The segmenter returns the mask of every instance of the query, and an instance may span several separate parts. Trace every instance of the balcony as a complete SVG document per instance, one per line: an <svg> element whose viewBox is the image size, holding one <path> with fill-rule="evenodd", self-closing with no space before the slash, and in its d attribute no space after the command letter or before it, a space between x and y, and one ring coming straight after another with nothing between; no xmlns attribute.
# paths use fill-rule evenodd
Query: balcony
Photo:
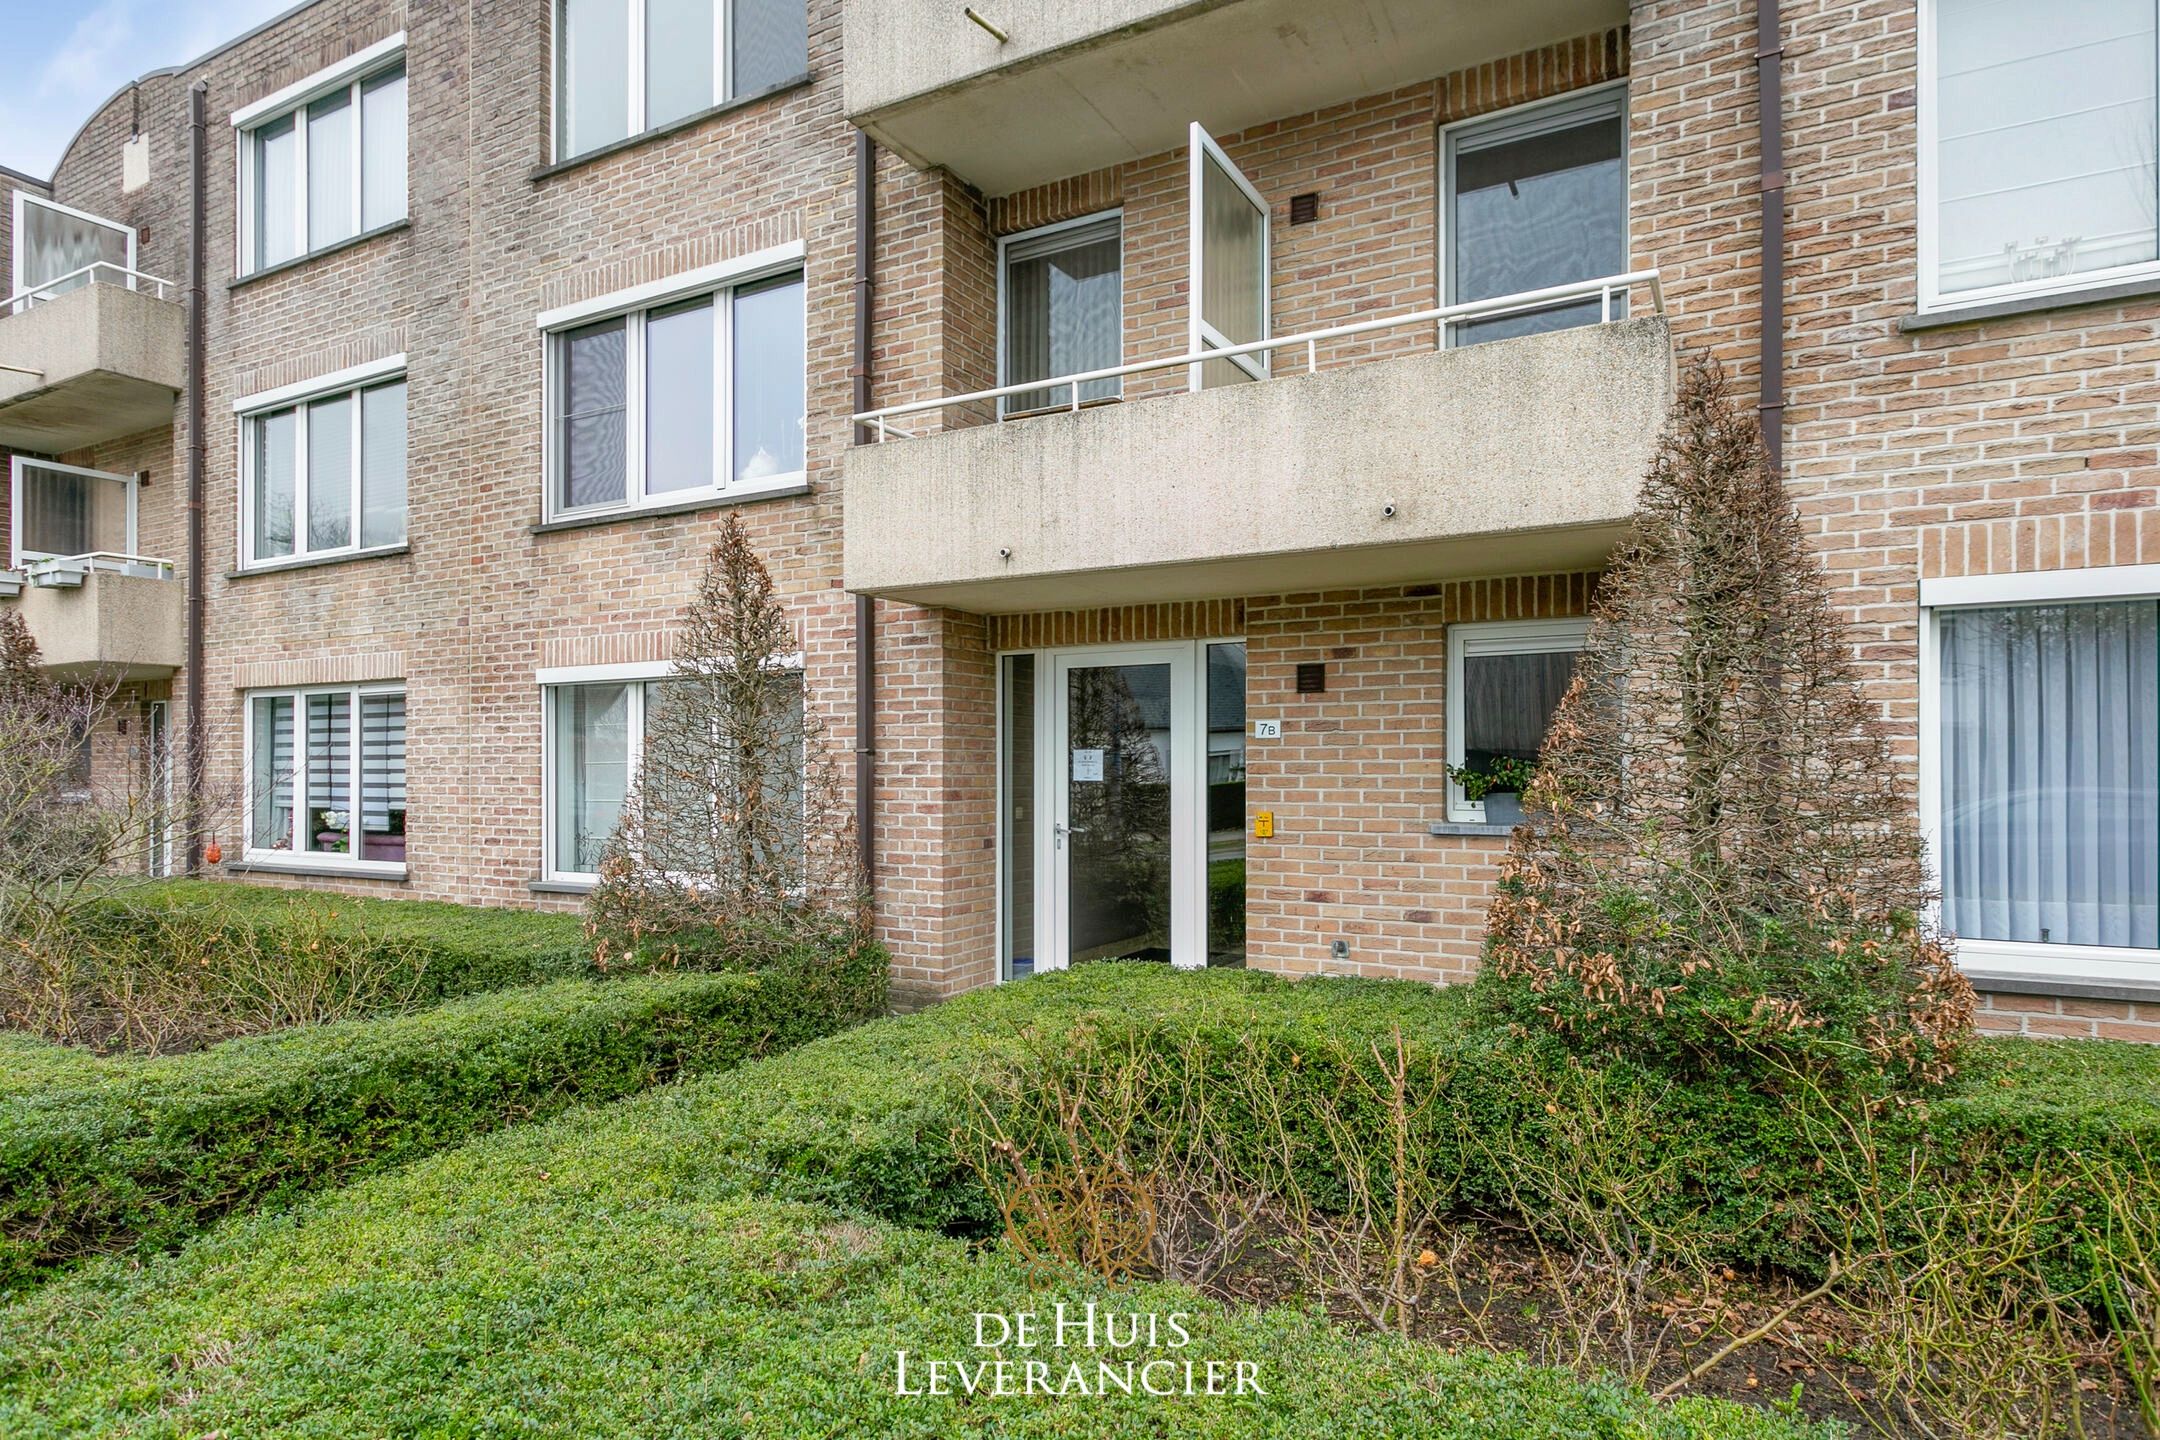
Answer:
<svg viewBox="0 0 2160 1440"><path fill-rule="evenodd" d="M844 93L850 118L875 138L921 165L944 166L991 196L1173 149L1196 115L1220 135L1627 23L1625 0L1196 0L904 0L846 0L845 33L876 42L850 46Z"/></svg>
<svg viewBox="0 0 2160 1440"><path fill-rule="evenodd" d="M160 678L170 675L184 663L183 595L170 562L154 558L100 553L23 562L19 569L0 571L0 602L17 607L38 647L43 668L56 674L114 681Z"/></svg>
<svg viewBox="0 0 2160 1440"><path fill-rule="evenodd" d="M884 440L855 447L846 455L845 578L855 592L982 613L1078 608L1598 567L1627 527L1673 391L1673 353L1653 271L1469 304L866 412L854 418ZM1050 390L1076 396L1088 382L1271 351L1278 378L1037 415L902 439L901 431L950 408L979 411L1001 396ZM1329 369L1324 360L1333 342L1392 329L1426 333L1468 320L1535 312L1596 297L1605 322ZM1617 318L1628 295L1640 295L1633 318Z"/></svg>
<svg viewBox="0 0 2160 1440"><path fill-rule="evenodd" d="M174 401L184 378L184 314L169 283L103 261L13 297L0 315L0 446L55 454L171 425Z"/></svg>

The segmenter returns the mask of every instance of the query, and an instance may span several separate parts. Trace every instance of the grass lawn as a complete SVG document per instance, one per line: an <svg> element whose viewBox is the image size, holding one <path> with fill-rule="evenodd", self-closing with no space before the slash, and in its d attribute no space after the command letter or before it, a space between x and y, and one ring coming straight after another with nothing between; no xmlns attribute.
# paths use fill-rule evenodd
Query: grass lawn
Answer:
<svg viewBox="0 0 2160 1440"><path fill-rule="evenodd" d="M774 1060L489 1136L281 1212L232 1221L143 1266L94 1261L0 1309L0 1432L12 1436L471 1435L1393 1435L1771 1440L1817 1433L1782 1417L1701 1400L1659 1407L1625 1388L1340 1328L1307 1311L1235 1312L1164 1285L1119 1292L1074 1279L1037 1293L1014 1259L843 1205L774 1194L937 1195L944 1085L1023 1016L1055 1026L1112 1005L1164 1000L1192 978L1126 972L1035 983L864 1028ZM1193 1359L1259 1362L1265 1397L985 1399L895 1395L895 1354L974 1361L970 1315L1094 1300L1123 1310L1190 1311ZM1184 991L1197 1011L1232 1016L1260 990L1319 1016L1324 993L1235 978ZM1385 990L1345 988L1337 1007L1377 1020Z"/></svg>

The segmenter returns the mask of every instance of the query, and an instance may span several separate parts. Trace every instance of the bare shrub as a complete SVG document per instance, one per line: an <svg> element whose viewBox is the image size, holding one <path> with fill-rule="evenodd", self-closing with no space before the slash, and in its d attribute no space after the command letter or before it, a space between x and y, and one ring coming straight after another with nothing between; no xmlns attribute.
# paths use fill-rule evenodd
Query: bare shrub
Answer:
<svg viewBox="0 0 2160 1440"><path fill-rule="evenodd" d="M1198 1285L1211 1282L1247 1257L1272 1194L1235 1140L1242 1130L1231 1112L1246 1104L1276 1105L1264 1063L1213 1067L1200 1040L1187 1039L1165 1056L1151 1037L1080 1027L1054 1046L1032 1031L1024 1039L1023 1059L980 1078L973 1120L957 1139L1004 1218L1008 1242L1033 1262L1088 1269L1114 1281L1152 1275Z"/></svg>
<svg viewBox="0 0 2160 1440"><path fill-rule="evenodd" d="M1361 1315L1377 1328L1413 1334L1433 1287L1444 1284L1454 1300L1464 1301L1458 1276L1471 1234L1448 1223L1460 1180L1453 1150L1434 1145L1433 1108L1447 1090L1447 1075L1437 1061L1414 1061L1397 1026L1390 1046L1371 1045L1369 1067L1355 1054L1319 1058L1336 1073L1312 1087L1308 1103L1343 1193L1317 1195L1298 1139L1282 1124L1284 1105L1274 1106L1275 1185L1282 1222L1274 1246L1316 1296Z"/></svg>
<svg viewBox="0 0 2160 1440"><path fill-rule="evenodd" d="M1850 1322L1852 1356L1873 1376L1873 1391L1848 1395L1878 1433L1955 1440L2049 1440L2085 1434L2080 1370L2105 1353L2087 1310L2091 1289L2054 1278L2073 1273L2081 1186L2071 1169L1966 1176L1938 1173L1919 1150L1885 1139L1881 1102L1843 1106L1818 1088L1800 1115L1802 1129L1835 1191L1853 1197L1848 1206L1821 1218L1843 1271L1831 1296Z"/></svg>
<svg viewBox="0 0 2160 1440"><path fill-rule="evenodd" d="M789 661L802 646L738 517L730 514L683 617L670 675L648 691L641 764L599 865L600 881L587 902L587 923L602 967L667 966L723 957L755 959L811 940L852 939L868 934L867 901L838 770L814 699Z"/></svg>
<svg viewBox="0 0 2160 1440"><path fill-rule="evenodd" d="M1515 1022L1579 1045L1627 1050L1696 1072L1774 1081L1790 1066L1815 1075L1929 1081L1943 1077L1971 1023L1972 994L1925 918L1929 891L1912 803L1873 702L1855 670L1853 643L1750 414L1734 400L1713 361L1690 361L1659 452L1646 479L1632 539L1608 572L1574 680L1554 719L1491 909L1482 994Z"/></svg>
<svg viewBox="0 0 2160 1440"><path fill-rule="evenodd" d="M1466 1141L1486 1156L1487 1168L1503 1185L1507 1209L1533 1250L1539 1292L1550 1299L1551 1311L1540 1314L1539 1358L1586 1374L1613 1367L1637 1381L1646 1380L1689 1339L1681 1324L1690 1312L1672 1297L1712 1295L1722 1268L1712 1261L1717 1239L1700 1204L1677 1203L1696 1164L1687 1147L1669 1142L1668 1092L1574 1062L1553 1070L1526 1061L1513 1068L1523 1100L1523 1116L1516 1124L1466 1130Z"/></svg>
<svg viewBox="0 0 2160 1440"><path fill-rule="evenodd" d="M411 943L370 933L364 923L343 917L335 899L296 895L275 934L240 922L214 904L172 909L139 906L117 922L99 923L82 914L44 932L47 944L12 948L0 970L0 1021L57 1042L141 1054L180 1053L234 1037L411 1009L422 993L426 959Z"/></svg>

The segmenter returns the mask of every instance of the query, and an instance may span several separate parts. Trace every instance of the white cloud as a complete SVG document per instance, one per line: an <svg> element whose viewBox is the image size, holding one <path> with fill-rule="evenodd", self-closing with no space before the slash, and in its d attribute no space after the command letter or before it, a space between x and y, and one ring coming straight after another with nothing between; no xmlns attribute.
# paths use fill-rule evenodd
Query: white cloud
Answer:
<svg viewBox="0 0 2160 1440"><path fill-rule="evenodd" d="M127 83L152 70L184 63L289 7L294 0L103 0L70 25L43 27L28 13L40 0L7 0L6 10L19 3L26 13L8 20L15 41L9 57L11 83L0 89L0 163L35 176L50 176L68 142L96 109Z"/></svg>

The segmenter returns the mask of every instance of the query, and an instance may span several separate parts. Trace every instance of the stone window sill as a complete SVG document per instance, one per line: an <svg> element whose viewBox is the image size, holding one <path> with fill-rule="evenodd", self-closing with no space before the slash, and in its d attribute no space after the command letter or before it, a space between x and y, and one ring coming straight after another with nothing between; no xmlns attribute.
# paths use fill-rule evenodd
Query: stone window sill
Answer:
<svg viewBox="0 0 2160 1440"><path fill-rule="evenodd" d="M307 557L297 560L270 562L225 572L225 579L240 580L262 575L276 574L410 554L409 542L396 545Z"/></svg>
<svg viewBox="0 0 2160 1440"><path fill-rule="evenodd" d="M295 270L379 238L409 229L411 225L410 217L404 217L301 255L235 277L227 282L228 290L238 289L267 278Z"/></svg>
<svg viewBox="0 0 2160 1440"><path fill-rule="evenodd" d="M539 166L529 173L528 181L535 184L698 126L711 119L740 110L811 84L816 76L808 70L751 94L744 95L577 155Z"/></svg>
<svg viewBox="0 0 2160 1440"><path fill-rule="evenodd" d="M1896 323L1900 333L1922 333L1952 326L2073 308L2142 299L2160 298L2160 279L2146 277L2079 289L1952 307L1900 317Z"/></svg>

